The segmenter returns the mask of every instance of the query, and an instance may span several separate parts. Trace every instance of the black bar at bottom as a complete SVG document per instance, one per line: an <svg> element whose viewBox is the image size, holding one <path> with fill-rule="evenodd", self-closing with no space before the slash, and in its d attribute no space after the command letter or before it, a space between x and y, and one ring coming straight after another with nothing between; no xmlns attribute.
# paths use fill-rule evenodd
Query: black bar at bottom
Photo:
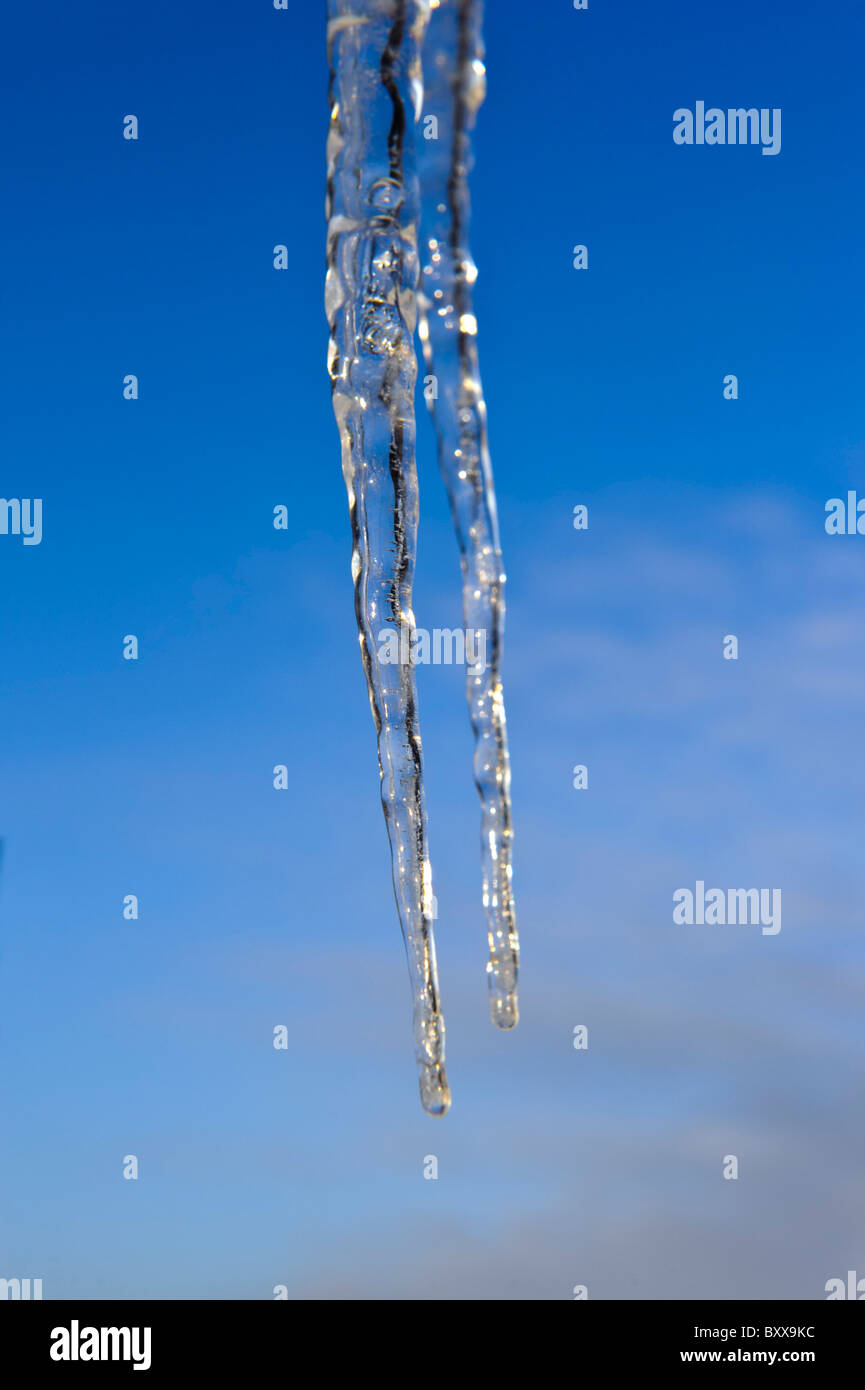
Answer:
<svg viewBox="0 0 865 1390"><path fill-rule="evenodd" d="M158 1380L165 1373L194 1372L199 1384L236 1372L267 1369L287 1373L310 1357L332 1376L339 1358L354 1375L371 1356L378 1365L395 1351L396 1324L372 1304L330 1303L301 1301L83 1301L7 1302L0 1312L0 1342L4 1362L17 1361L21 1374L40 1372L52 1376L99 1375L100 1368ZM865 1323L861 1311L832 1302L606 1302L585 1300L548 1314L550 1333L563 1333L580 1365L591 1355L597 1368L609 1371L636 1369L667 1371L674 1367L805 1366L824 1374L859 1364ZM466 1316L465 1328L479 1357L490 1354L488 1318L470 1301L462 1315L454 1302L436 1319L438 1348L430 1345L430 1322L410 1312L400 1320L398 1341L416 1338L419 1364L439 1362ZM511 1328L494 1334L508 1363L534 1345L538 1371L548 1360L549 1346L537 1342L533 1325L524 1339L518 1317Z"/></svg>

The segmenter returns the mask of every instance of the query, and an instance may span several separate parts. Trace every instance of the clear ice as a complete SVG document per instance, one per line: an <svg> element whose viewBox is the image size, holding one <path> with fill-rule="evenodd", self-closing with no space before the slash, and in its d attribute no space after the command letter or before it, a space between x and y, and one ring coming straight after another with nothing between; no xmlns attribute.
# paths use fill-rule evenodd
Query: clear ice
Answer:
<svg viewBox="0 0 865 1390"><path fill-rule="evenodd" d="M465 629L487 632L488 662L481 673L467 667L467 697L475 739L474 776L482 807L481 841L483 896L489 939L488 979L491 1017L497 1026L510 1029L518 1022L517 985L519 951L512 886L512 828L509 757L500 670L505 611L503 570L484 400L479 371L472 287L478 275L467 244L470 214L468 180L472 156L471 129L485 94L482 33L482 5L475 0L444 0L433 12L423 54L424 120L435 117L438 138L421 140L422 228L422 283L420 333L429 374L435 378L436 392L427 396L436 429L440 467L447 489L460 550L463 582L463 612Z"/></svg>
<svg viewBox="0 0 865 1390"><path fill-rule="evenodd" d="M424 160L430 216L425 224L425 285L420 335L440 392L434 410L441 468L448 488L462 558L465 625L488 633L489 665L482 675L468 673L468 695L476 741L475 778L482 801L483 892L490 942L488 973L493 1021L505 1028L516 1024L517 941L511 887L511 825L508 758L499 668L504 610L502 570L471 301L474 270L466 245L471 124L483 94L480 27L481 4L465 0L327 0L331 115L328 139L326 309L330 331L328 362L352 526L352 570L360 647L377 734L382 800L391 848L394 889L411 978L414 1035L422 1103L429 1114L442 1115L450 1108L433 931L432 892L415 675L411 662L387 664L376 657L385 633L400 652L411 650L415 623L411 605L418 523L414 398L417 370L414 335L418 320L420 191L413 128L422 112L438 121L437 150ZM428 24L429 96L424 98L421 55Z"/></svg>

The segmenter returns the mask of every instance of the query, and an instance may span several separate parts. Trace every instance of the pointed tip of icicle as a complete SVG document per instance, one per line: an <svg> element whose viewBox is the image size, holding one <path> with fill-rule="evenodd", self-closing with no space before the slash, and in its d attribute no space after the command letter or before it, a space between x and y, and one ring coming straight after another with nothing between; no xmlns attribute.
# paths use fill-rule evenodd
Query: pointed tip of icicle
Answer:
<svg viewBox="0 0 865 1390"><path fill-rule="evenodd" d="M490 1012L491 1020L497 1028L504 1030L511 1030L517 1026L519 1019L519 1009L516 995L510 995L490 999Z"/></svg>
<svg viewBox="0 0 865 1390"><path fill-rule="evenodd" d="M421 1073L419 1080L421 1100L424 1109L430 1116L439 1117L447 1114L451 1106L451 1095L446 1076L442 1068L437 1067Z"/></svg>

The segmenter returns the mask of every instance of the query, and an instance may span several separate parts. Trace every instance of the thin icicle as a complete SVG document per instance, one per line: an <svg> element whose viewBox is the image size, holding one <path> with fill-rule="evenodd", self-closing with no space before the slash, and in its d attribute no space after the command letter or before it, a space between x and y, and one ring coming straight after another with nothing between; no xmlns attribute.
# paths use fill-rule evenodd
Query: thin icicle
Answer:
<svg viewBox="0 0 865 1390"><path fill-rule="evenodd" d="M485 92L481 0L442 0L432 13L424 48L424 134L421 172L423 193L421 333L428 373L435 377L436 393L428 397L438 439L440 467L447 487L462 559L464 627L488 633L489 662L483 673L468 669L467 694L475 740L474 775L482 806L483 899L487 917L489 944L488 977L491 1017L500 1028L512 1028L517 1022L518 941L512 887L512 827L509 759L500 669L505 608L503 572L484 402L479 371L472 289L477 273L470 254L468 176L472 157L470 132Z"/></svg>
<svg viewBox="0 0 865 1390"><path fill-rule="evenodd" d="M406 946L412 990L414 1031L422 1102L429 1114L444 1114L451 1103L444 1065L444 1023L440 1012L432 914L432 896L415 679L411 663L384 664L377 658L384 632L408 651L415 624L411 606L418 514L413 393L418 371L413 339L417 314L419 197L411 134L421 97L419 49L429 14L429 0L328 0L328 43L331 79L331 120L328 141L328 231L326 309L330 327L329 368L353 533L352 571L361 651L377 733L383 804L391 847L395 895Z"/></svg>

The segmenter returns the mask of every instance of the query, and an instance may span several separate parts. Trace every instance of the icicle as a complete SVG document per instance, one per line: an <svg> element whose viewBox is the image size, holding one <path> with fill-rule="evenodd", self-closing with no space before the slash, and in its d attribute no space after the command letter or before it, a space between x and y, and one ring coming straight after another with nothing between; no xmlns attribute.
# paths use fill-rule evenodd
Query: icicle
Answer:
<svg viewBox="0 0 865 1390"><path fill-rule="evenodd" d="M423 148L421 167L423 202L421 333L428 371L436 385L427 395L438 438L440 467L447 487L461 555L465 628L487 633L488 664L482 672L468 667L467 694L475 740L474 776L481 801L483 895L489 938L488 979L492 1020L502 1029L517 1024L518 941L512 890L510 776L505 716L500 671L505 605L496 506L487 435L486 409L480 380L472 292L476 271L468 246L469 216L468 175L472 159L470 130L485 93L480 0L443 0L434 7L424 47Z"/></svg>
<svg viewBox="0 0 865 1390"><path fill-rule="evenodd" d="M414 621L411 605L418 513L413 395L417 370L413 336L416 324L418 190L411 131L421 98L419 49L429 12L429 0L328 0L328 43L331 79L331 117L328 146L326 310L330 327L329 368L353 533L352 571L361 651L377 733L383 806L391 845L394 889L407 952L412 989L414 1030L422 1103L430 1114L444 1114L451 1103L444 1065L444 1024L440 1011L432 916L432 896L415 679L411 661L382 662L378 652L391 640L400 654L410 652Z"/></svg>

